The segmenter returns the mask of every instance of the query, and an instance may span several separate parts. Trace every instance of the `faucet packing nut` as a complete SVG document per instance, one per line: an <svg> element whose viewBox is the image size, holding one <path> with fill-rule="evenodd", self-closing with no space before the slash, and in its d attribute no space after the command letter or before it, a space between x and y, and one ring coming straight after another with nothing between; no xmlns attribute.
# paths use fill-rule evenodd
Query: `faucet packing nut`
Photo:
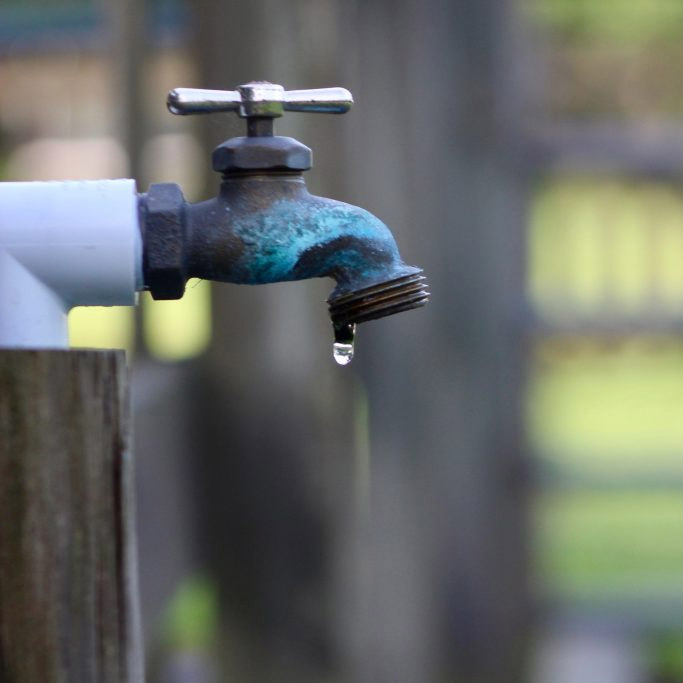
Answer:
<svg viewBox="0 0 683 683"><path fill-rule="evenodd" d="M285 171L300 172L308 170L312 167L312 150L293 138L282 136L271 137L238 137L227 140L215 149L212 156L213 168L216 172L231 173L262 171Z"/></svg>
<svg viewBox="0 0 683 683"><path fill-rule="evenodd" d="M186 279L183 250L184 240L183 214L186 201L179 186L173 183L150 184L148 192L141 196L141 210L145 215L140 224L145 226L143 258L143 272L145 285L154 299L160 300L179 299L184 295Z"/></svg>

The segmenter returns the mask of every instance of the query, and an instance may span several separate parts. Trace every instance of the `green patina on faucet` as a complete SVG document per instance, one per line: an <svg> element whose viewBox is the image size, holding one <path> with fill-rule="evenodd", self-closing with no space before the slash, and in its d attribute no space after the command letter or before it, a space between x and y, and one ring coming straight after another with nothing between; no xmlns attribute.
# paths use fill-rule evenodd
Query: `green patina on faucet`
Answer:
<svg viewBox="0 0 683 683"><path fill-rule="evenodd" d="M143 228L143 266L145 286L157 300L181 298L187 279L193 277L242 284L261 284L329 276L338 284L327 301L338 342L350 337L355 324L425 305L430 296L421 269L403 263L391 232L380 220L361 208L308 193L302 173L312 167L312 150L292 138L273 135L273 119L288 110L324 113L346 113L352 104L351 93L341 88L317 90L286 91L279 85L259 82L246 84L235 91L172 90L167 101L170 111L179 115L233 110L247 120L248 136L229 139L213 151L213 168L224 177L217 197L195 204L186 202L177 184L153 184L139 202Z"/></svg>

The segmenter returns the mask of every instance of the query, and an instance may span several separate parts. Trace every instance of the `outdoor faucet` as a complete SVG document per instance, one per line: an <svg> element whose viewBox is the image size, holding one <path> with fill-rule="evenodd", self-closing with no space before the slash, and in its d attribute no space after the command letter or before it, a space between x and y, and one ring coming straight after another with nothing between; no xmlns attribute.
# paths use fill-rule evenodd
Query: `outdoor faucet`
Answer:
<svg viewBox="0 0 683 683"><path fill-rule="evenodd" d="M134 305L139 290L148 290L154 299L180 299L189 277L244 284L261 284L328 276L337 282L327 302L335 334L334 357L341 365L351 361L356 324L425 305L430 296L421 269L403 263L391 232L383 223L362 208L308 194L302 173L312 167L312 150L292 138L273 135L273 120L287 111L341 114L353 104L351 94L343 88L285 91L281 85L253 81L233 91L178 89L169 92L168 107L173 114L235 112L247 121L247 136L229 139L213 151L213 168L223 175L218 197L194 204L187 202L176 183L151 184L147 193L138 194L133 179L116 180L0 183L0 348L66 348L68 344L66 313L76 305Z"/></svg>
<svg viewBox="0 0 683 683"><path fill-rule="evenodd" d="M247 122L247 136L229 139L213 150L213 169L223 175L218 197L194 204L186 202L177 184L153 184L139 200L143 241L143 283L155 299L176 299L182 297L187 279L196 278L242 284L262 284L329 276L337 283L327 302L335 333L335 359L343 365L352 359L355 324L425 305L430 296L421 269L403 263L391 232L381 221L362 208L309 194L302 173L312 167L312 150L293 138L273 135L273 120L287 111L341 114L349 110L353 102L351 94L343 88L285 91L282 86L265 82L251 82L233 91L178 89L169 92L168 107L176 115L234 111Z"/></svg>

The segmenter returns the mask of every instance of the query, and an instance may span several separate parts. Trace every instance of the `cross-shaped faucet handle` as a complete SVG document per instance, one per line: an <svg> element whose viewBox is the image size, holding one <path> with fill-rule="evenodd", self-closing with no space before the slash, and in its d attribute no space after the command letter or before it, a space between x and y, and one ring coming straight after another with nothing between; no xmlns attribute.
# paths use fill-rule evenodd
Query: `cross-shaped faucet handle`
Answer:
<svg viewBox="0 0 683 683"><path fill-rule="evenodd" d="M240 86L235 90L209 90L185 88L178 88L169 92L167 103L169 110L174 114L182 115L221 112L236 112L241 118L274 118L282 116L285 111L340 114L346 113L354 102L349 90L340 87L303 90L286 90L280 85L267 82L251 82Z"/></svg>

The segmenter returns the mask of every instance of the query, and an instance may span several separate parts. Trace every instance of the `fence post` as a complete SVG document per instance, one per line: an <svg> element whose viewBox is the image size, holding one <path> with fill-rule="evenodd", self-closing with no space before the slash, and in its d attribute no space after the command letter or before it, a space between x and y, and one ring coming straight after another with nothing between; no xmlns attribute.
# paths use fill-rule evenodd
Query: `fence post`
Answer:
<svg viewBox="0 0 683 683"><path fill-rule="evenodd" d="M12 683L58 683L76 681L99 683L137 683L143 680L143 670L137 586L127 388L124 353L116 351L54 351L0 350L0 680Z"/></svg>

